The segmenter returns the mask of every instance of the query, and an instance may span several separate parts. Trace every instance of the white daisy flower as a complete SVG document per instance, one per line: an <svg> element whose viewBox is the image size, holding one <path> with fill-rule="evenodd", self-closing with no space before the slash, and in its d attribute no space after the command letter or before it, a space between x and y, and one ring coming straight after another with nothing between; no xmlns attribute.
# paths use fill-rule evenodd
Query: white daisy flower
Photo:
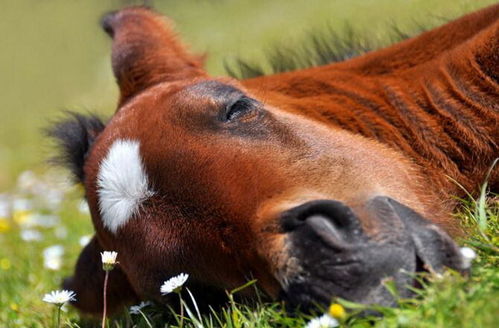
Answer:
<svg viewBox="0 0 499 328"><path fill-rule="evenodd" d="M25 221L20 224L24 227L29 228L39 227L48 228L54 227L60 223L60 219L59 217L55 215L51 215L36 213L31 213L26 216L26 217Z"/></svg>
<svg viewBox="0 0 499 328"><path fill-rule="evenodd" d="M10 217L10 203L6 194L0 194L0 218L6 219L6 218Z"/></svg>
<svg viewBox="0 0 499 328"><path fill-rule="evenodd" d="M44 267L51 270L58 270L61 268L62 264L62 257L64 254L64 247L60 245L54 245L44 249L43 251Z"/></svg>
<svg viewBox="0 0 499 328"><path fill-rule="evenodd" d="M35 241L39 241L43 239L43 235L38 231L33 229L25 229L20 232L21 239L27 242Z"/></svg>
<svg viewBox="0 0 499 328"><path fill-rule="evenodd" d="M61 306L65 303L71 301L75 301L76 299L75 300L76 293L72 291L68 290L57 290L47 294L43 297L43 301L49 303L55 304L56 305Z"/></svg>
<svg viewBox="0 0 499 328"><path fill-rule="evenodd" d="M90 212L90 210L88 204L86 200L81 200L78 205L78 209L80 213L85 214L89 214Z"/></svg>
<svg viewBox="0 0 499 328"><path fill-rule="evenodd" d="M114 251L103 251L105 252L101 252L101 258L103 266L104 271L108 271L112 270L117 263L116 259L118 253Z"/></svg>
<svg viewBox="0 0 499 328"><path fill-rule="evenodd" d="M21 198L15 198L12 205L14 211L28 211L32 209L32 203L29 199Z"/></svg>
<svg viewBox="0 0 499 328"><path fill-rule="evenodd" d="M164 295L174 292L176 293L180 292L181 288L185 282L186 282L189 277L189 275L184 273L182 273L176 276L175 276L164 282L160 289L161 293Z"/></svg>
<svg viewBox="0 0 499 328"><path fill-rule="evenodd" d="M141 310L146 307L152 304L151 302L147 301L145 302L141 302L141 303L137 305L131 306L129 310L130 314L140 314Z"/></svg>
<svg viewBox="0 0 499 328"><path fill-rule="evenodd" d="M92 235L85 235L81 237L80 236L79 242L80 246L84 247L89 244L92 238Z"/></svg>
<svg viewBox="0 0 499 328"><path fill-rule="evenodd" d="M112 265L116 264L117 252L113 251L103 251L105 252L101 252L101 257L103 265L104 264L112 264Z"/></svg>
<svg viewBox="0 0 499 328"><path fill-rule="evenodd" d="M311 320L306 324L305 328L328 328L337 327L339 326L339 322L335 319L327 314L325 314L320 317L315 318Z"/></svg>
<svg viewBox="0 0 499 328"><path fill-rule="evenodd" d="M477 255L475 251L472 249L468 247L462 247L460 250L461 255L462 257L464 269L467 269L471 267L471 262L475 259Z"/></svg>

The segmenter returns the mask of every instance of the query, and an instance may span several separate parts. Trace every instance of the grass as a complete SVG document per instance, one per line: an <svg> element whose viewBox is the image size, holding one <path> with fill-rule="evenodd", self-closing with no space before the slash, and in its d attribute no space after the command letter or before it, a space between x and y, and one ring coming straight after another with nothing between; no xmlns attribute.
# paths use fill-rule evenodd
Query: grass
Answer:
<svg viewBox="0 0 499 328"><path fill-rule="evenodd" d="M18 208L10 218L0 219L0 285L2 289L0 296L0 327L52 327L55 307L41 301L44 294L58 288L63 278L71 274L76 258L81 249L80 238L93 232L88 214L80 205L81 190L65 184L59 173L47 176L38 176L26 173L20 178L18 186L9 193L10 203L15 203ZM499 287L499 204L497 195L487 194L484 187L480 196L475 200L471 199L461 200L462 205L455 218L470 232L468 239L460 240L459 244L469 246L477 251L478 257L473 264L471 277L464 277L448 270L442 277L419 277L426 288L415 291L419 297L412 299L399 299L399 308L370 307L384 316L364 317L355 315L366 307L335 299L349 311L349 317L342 323L343 327L495 327L497 322ZM195 309L191 304L183 321L183 327L302 327L312 316L299 313L292 315L285 313L282 304L258 301L253 304L238 304L231 296L239 291L228 292L230 302L226 307L199 317ZM151 305L144 308L141 314L131 314L127 312L109 321L109 327L164 327L168 321L168 327L179 327L180 317L171 309L158 305ZM62 245L65 249L61 267L51 271L44 262L44 250L53 245ZM80 317L76 311L70 308L62 316L63 327L99 327L99 322ZM21 236L25 230L37 230L42 239L33 241L22 240ZM58 191L65 201L48 203L47 193L54 196ZM31 208L21 206L20 199L29 200ZM55 216L36 217L36 213Z"/></svg>
<svg viewBox="0 0 499 328"><path fill-rule="evenodd" d="M1 3L0 26L6 32L2 39L5 46L0 53L0 86L3 92L0 98L0 254L0 327L51 327L56 309L41 301L44 294L59 287L63 278L71 274L81 247L79 238L94 233L89 216L80 205L82 191L67 185L60 171L48 171L43 161L50 156L38 130L62 108L81 110L90 109L107 116L112 113L117 96L109 64L109 42L97 25L98 18L102 13L120 6L123 1L20 0ZM262 0L228 1L189 0L157 2L159 9L177 22L179 31L195 51L209 53L207 68L214 75L225 75L224 62L232 63L237 57L252 63L262 63L264 71L269 69L264 59L266 51L276 42L292 47L311 31L326 25L340 32L348 21L359 32L366 31L382 43L387 41L394 24L405 32L415 27L414 22L435 25L442 21L434 17L452 18L495 2L495 0L377 0L316 0L313 7L306 0L277 0L270 2ZM358 305L339 300L351 313L342 326L348 327L496 327L499 310L499 250L499 204L497 195L487 195L485 186L478 199L464 198L455 218L470 231L469 238L459 242L474 248L479 254L469 279L448 271L441 279L433 279L427 288L416 292L421 296L410 300L400 299L398 308L376 308L384 317L361 317L354 314L363 309ZM194 308L184 322L184 327L196 327L200 321L206 327L302 327L311 317L303 314L289 315L283 311L282 304L258 302L249 306L232 301L227 307L199 318ZM172 310L153 305L144 309L143 315L124 314L109 321L109 327L165 327L165 321L178 326L180 319ZM100 322L81 318L77 312L70 308L61 315L65 327L98 327ZM53 270L46 268L44 252L53 245L61 245L64 251L60 268ZM15 212L8 214L1 206L6 203L15 204ZM57 258L47 258L49 266L58 267ZM33 170L37 174L23 173L27 170ZM30 235L37 240L25 241Z"/></svg>

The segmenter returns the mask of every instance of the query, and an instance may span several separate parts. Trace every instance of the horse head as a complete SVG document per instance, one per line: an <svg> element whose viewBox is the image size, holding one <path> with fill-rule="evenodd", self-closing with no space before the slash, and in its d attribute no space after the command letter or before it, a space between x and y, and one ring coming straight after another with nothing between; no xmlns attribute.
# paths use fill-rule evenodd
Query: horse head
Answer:
<svg viewBox="0 0 499 328"><path fill-rule="evenodd" d="M415 271L439 272L445 267L465 271L465 264L455 243L435 222L446 222L448 209L440 202L429 198L419 170L400 153L378 142L304 116L292 106L293 98L256 88L248 89L239 81L229 78L213 78L203 71L201 57L192 56L178 40L167 20L148 9L133 7L105 16L103 27L113 37L112 64L121 95L117 111L106 125L77 116L55 127L54 133L61 139L72 168L84 186L96 232L94 240L82 253L74 277L64 285L80 294L76 305L85 311L98 312L99 278L87 278L99 273L99 250L118 250L120 266L111 282L111 305L113 309L136 298L162 300L159 287L164 280L181 272L190 273L189 287L193 290L210 290L212 295L223 295L223 290L238 287L251 278L257 279L259 287L271 297L285 299L291 304L305 308L317 303L327 303L333 295L364 303L393 304L394 300L382 283L391 278L404 296L408 295ZM249 298L253 291L244 290Z"/></svg>

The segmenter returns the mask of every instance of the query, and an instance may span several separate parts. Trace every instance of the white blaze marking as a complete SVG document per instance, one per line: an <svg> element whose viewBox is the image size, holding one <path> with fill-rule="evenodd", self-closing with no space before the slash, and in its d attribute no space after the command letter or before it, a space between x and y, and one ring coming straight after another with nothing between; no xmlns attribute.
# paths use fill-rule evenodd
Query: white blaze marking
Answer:
<svg viewBox="0 0 499 328"><path fill-rule="evenodd" d="M154 193L148 188L148 179L143 167L139 150L140 145L138 141L128 140L117 140L112 145L109 150L107 155L101 164L97 179L100 211L104 226L114 233L130 219L139 209L142 202Z"/></svg>

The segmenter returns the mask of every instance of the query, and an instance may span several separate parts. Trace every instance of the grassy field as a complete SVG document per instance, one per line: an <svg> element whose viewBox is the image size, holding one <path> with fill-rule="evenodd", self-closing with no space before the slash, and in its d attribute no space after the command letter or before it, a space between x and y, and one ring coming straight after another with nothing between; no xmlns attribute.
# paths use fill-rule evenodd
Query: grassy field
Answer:
<svg viewBox="0 0 499 328"><path fill-rule="evenodd" d="M3 47L0 53L0 85L2 92L0 99L0 174L0 327L52 327L55 309L41 300L44 294L59 287L63 277L70 275L86 237L93 233L87 209L81 202L81 190L68 184L64 173L47 167L43 160L49 157L51 149L39 131L63 109L93 111L108 116L112 114L117 97L109 62L109 41L96 23L103 12L120 7L125 1L18 0L0 2L0 10ZM442 23L442 17L449 19L495 2L488 0L316 0L312 3L304 0L245 1L211 0L155 1L159 10L174 19L182 36L195 51L208 53L207 69L214 75L225 75L224 61L230 62L239 57L251 61L265 63L265 51L275 43L297 44L310 31L327 25L340 30L348 23L367 35L387 43L390 29L395 23L401 30L412 31L419 24L434 26ZM463 206L456 215L456 219L471 230L470 238L458 241L475 249L479 255L474 264L471 277L465 278L450 272L432 282L415 300L401 300L397 309L378 308L384 317L360 318L354 314L360 310L358 305L342 303L350 312L342 327L493 327L499 322L499 219L499 207L496 195L476 199L462 200ZM207 327L302 327L311 317L305 315L287 316L279 304L259 303L253 306L231 303L226 309L194 320L187 318L183 324L187 327L198 327L199 321ZM108 322L110 327L164 327L167 320L178 326L177 316L155 304L144 309L144 315L125 314ZM99 326L98 322L87 321L70 308L62 316L64 325L72 327Z"/></svg>

